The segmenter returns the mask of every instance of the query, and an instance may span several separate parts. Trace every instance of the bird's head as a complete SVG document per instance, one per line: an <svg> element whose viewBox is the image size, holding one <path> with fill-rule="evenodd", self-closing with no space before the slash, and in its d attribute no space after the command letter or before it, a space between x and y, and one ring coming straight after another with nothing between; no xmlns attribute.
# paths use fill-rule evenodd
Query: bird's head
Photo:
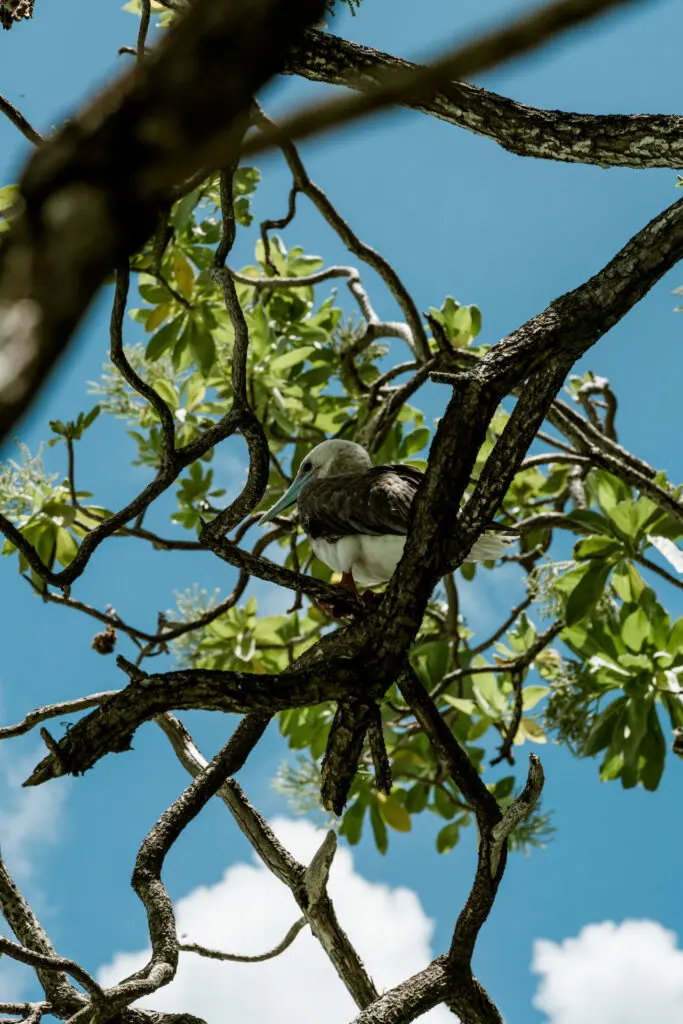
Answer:
<svg viewBox="0 0 683 1024"><path fill-rule="evenodd" d="M302 489L314 480L346 473L359 472L371 467L370 457L364 448L354 442L337 439L331 439L320 443L305 456L300 465L297 475L289 488L279 500L260 517L259 524L268 523L277 515L295 503Z"/></svg>

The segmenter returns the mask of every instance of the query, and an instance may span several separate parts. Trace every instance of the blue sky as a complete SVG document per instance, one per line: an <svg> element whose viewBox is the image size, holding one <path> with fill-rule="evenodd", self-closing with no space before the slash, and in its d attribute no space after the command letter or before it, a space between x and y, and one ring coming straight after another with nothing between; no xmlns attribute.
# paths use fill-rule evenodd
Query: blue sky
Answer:
<svg viewBox="0 0 683 1024"><path fill-rule="evenodd" d="M391 261L412 291L419 309L440 305L447 294L482 307L484 341L494 341L594 273L646 222L677 198L675 172L600 169L520 159L489 142L416 113L397 112L303 147L307 167L359 233ZM592 923L648 918L676 932L683 917L679 856L679 761L669 758L663 782L655 795L599 784L594 762L576 762L562 750L548 746L541 751L548 779L544 805L554 809L558 832L550 847L527 858L512 857L490 921L480 935L475 969L511 1024L550 1020L555 1024L574 1024L575 1018L531 1009L538 981L529 968L535 939L568 940ZM72 955L93 970L119 953L141 949L145 938L143 911L128 885L133 859L144 832L187 782L157 729L147 725L137 735L134 753L108 757L83 778L46 786L28 801L16 789L16 761L38 750L33 735L0 748L0 769L8 779L0 796L0 827L5 855L14 833L16 864L62 955ZM673 0L661 0L607 18L481 80L482 85L533 105L590 112L675 112L680 105L680 8ZM92 89L130 58L115 56L118 46L133 43L137 24L118 4L63 0L57 6L38 0L35 21L0 35L0 89L43 132L69 114ZM620 441L678 481L683 480L678 422L683 320L672 312L683 269L675 269L590 354L583 366L611 378L620 399ZM9 559L0 562L2 588L0 710L3 723L19 719L31 707L123 683L113 661L90 651L94 622L36 600ZM230 590L231 571L208 555L164 554L118 539L100 549L74 594L100 606L110 602L129 621L152 626L158 610L173 606L173 591L193 584ZM369 884L409 887L435 925L431 951L441 952L470 885L475 857L473 834L449 856L437 857L432 846L438 822L425 820L408 836L393 835L389 856L380 858L368 838L354 852L356 872ZM450 41L525 5L507 0L490 0L484 19L475 0L455 6L446 0L365 0L356 19L343 12L329 22L329 30L405 57L422 58ZM48 433L47 421L90 406L84 382L96 378L106 353L109 296L100 298L42 399L17 434L34 449ZM226 867L249 860L249 849L218 804L199 817L170 859L166 878L174 899L220 881ZM79 456L79 481L105 503L119 505L139 490L145 473L128 465L131 448L120 424L99 422ZM241 779L256 806L267 816L287 814L287 807L269 786L283 749L273 734L248 764ZM520 595L513 575L501 569L483 579L469 612L481 630ZM334 262L349 262L338 241L304 202L287 239ZM264 179L257 195L256 216L280 216L290 182L276 157L261 162ZM10 123L0 120L0 184L12 182L28 147ZM206 753L215 751L234 722L196 713L187 719ZM269 88L266 102L272 113L326 90L288 80ZM597 949L638 948L650 932L597 932ZM392 304L371 273L362 273L380 314L394 315ZM235 487L236 445L219 462L226 484ZM574 977L569 946L553 948L565 977ZM235 264L249 261L254 236L239 239ZM683 612L677 594L663 594L674 615ZM435 414L444 396L434 387L428 410ZM50 464L61 469L58 449L49 452ZM679 954L668 952L673 971Z"/></svg>

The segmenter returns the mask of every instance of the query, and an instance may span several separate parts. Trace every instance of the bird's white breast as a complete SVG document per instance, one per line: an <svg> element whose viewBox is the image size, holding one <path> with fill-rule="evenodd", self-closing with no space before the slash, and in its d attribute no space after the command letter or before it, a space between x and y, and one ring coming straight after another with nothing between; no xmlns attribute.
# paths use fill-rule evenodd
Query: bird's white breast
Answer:
<svg viewBox="0 0 683 1024"><path fill-rule="evenodd" d="M390 579L402 555L406 539L404 535L385 535L381 536L358 534L331 541L320 538L311 540L311 546L318 558L335 571L340 573L351 572L356 583L361 586L370 587L375 586Z"/></svg>

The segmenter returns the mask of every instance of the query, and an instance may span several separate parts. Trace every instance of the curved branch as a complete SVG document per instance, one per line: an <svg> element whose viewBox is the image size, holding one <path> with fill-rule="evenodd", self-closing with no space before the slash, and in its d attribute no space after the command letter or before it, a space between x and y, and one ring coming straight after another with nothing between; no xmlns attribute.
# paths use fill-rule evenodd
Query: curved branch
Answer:
<svg viewBox="0 0 683 1024"><path fill-rule="evenodd" d="M0 936L0 952L5 954L17 961L45 971L64 972L69 974L84 987L93 999L102 999L104 993L101 987L87 971L74 961L70 959L46 954L29 949L22 945L13 942L5 937Z"/></svg>
<svg viewBox="0 0 683 1024"><path fill-rule="evenodd" d="M277 957L289 947L307 923L306 918L302 917L297 920L288 931L282 941L266 953L255 955L243 955L227 953L194 943L180 943L179 950L187 952L192 952L206 958L222 961L246 963L253 963L262 962Z"/></svg>
<svg viewBox="0 0 683 1024"><path fill-rule="evenodd" d="M442 81L439 87L417 99L403 101L403 105L490 139L506 150L519 156L609 167L616 166L639 168L665 167L678 170L683 164L683 118L679 115L591 115L535 108L462 81ZM387 74L398 71L415 71L419 66L388 54L311 28L289 57L285 72L312 80L369 92L375 90Z"/></svg>
<svg viewBox="0 0 683 1024"><path fill-rule="evenodd" d="M377 991L363 964L337 919L332 901L318 881L324 878L324 873L316 870L308 874L309 884L306 884L307 869L296 861L281 844L268 825L251 804L236 781L231 779L217 792L233 815L239 827L267 868L289 888L316 936L357 1005L362 1008L374 1002L378 997ZM197 775L207 764L184 727L172 714L164 714L155 719L171 743L181 763L193 775ZM312 863L323 861L324 869L331 840L327 838Z"/></svg>
<svg viewBox="0 0 683 1024"><path fill-rule="evenodd" d="M0 909L5 919L20 942L27 949L43 955L53 961L60 959L45 930L11 877L0 856ZM62 971L36 966L36 974L46 996L54 1010L64 1011L64 1016L70 1015L86 1002L86 997L75 988Z"/></svg>
<svg viewBox="0 0 683 1024"><path fill-rule="evenodd" d="M296 147L255 104L254 120L267 140L271 138L274 132L278 133L279 144L291 172L295 188L310 200L345 245L347 249L377 272L384 282L400 307L411 334L409 343L413 353L423 361L429 358L430 352L426 334L415 302L395 270L382 255L359 238L319 186L312 181L306 170Z"/></svg>

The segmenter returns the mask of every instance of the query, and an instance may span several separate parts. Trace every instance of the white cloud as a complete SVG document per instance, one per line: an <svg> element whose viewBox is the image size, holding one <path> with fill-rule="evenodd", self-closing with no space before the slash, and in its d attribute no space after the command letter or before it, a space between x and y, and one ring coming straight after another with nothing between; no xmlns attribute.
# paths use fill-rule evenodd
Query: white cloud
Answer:
<svg viewBox="0 0 683 1024"><path fill-rule="evenodd" d="M627 920L620 924L608 921L585 926L576 938L569 938L559 943L538 939L533 947L532 970L542 977L534 1001L535 1008L546 1013L550 1024L677 1024L683 1020L683 951L677 948L677 935L651 920Z"/></svg>
<svg viewBox="0 0 683 1024"><path fill-rule="evenodd" d="M240 1020L255 1024L319 1024L336 1024L352 1020L358 1011L316 940L304 929L289 948L276 959L257 964L219 963L182 952L179 971L173 983L140 1004L171 1012L190 1012L216 1024ZM434 929L413 891L368 882L354 870L352 857L347 848L338 848L328 886L341 921L380 990L390 987L426 966L431 959L430 940ZM267 951L278 943L300 914L288 889L258 862L257 866L241 863L227 869L220 883L196 889L176 903L177 929L185 940L232 952L251 954ZM279 819L272 826L283 843L302 862L308 863L325 834L307 822ZM113 985L139 968L148 959L149 950L118 954L97 973L101 984ZM429 1024L453 1024L455 1018L442 1006L421 1018Z"/></svg>
<svg viewBox="0 0 683 1024"><path fill-rule="evenodd" d="M19 878L26 878L34 872L34 860L39 857L46 843L54 843L60 836L67 793L67 779L37 787L22 789L21 785L44 754L38 748L19 758L12 756L9 740L0 749L0 834L2 838L2 855L11 873Z"/></svg>

